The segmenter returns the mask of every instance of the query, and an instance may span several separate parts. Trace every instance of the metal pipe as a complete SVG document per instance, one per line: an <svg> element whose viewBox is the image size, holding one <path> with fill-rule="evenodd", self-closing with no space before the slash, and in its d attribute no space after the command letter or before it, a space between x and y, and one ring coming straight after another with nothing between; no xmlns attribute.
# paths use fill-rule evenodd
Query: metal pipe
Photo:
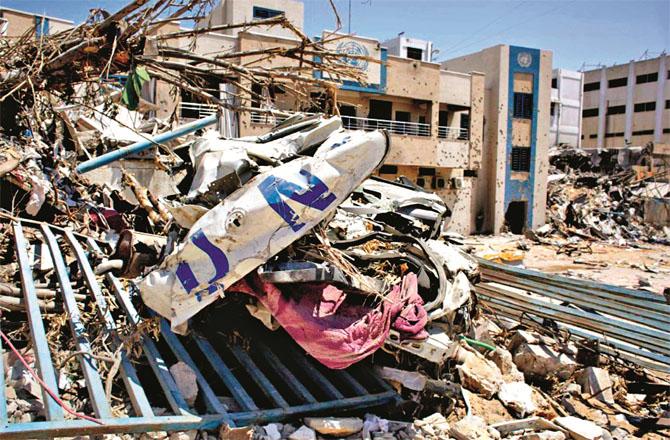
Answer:
<svg viewBox="0 0 670 440"><path fill-rule="evenodd" d="M153 146L176 138L214 124L218 121L218 115L214 114L205 118L197 120L181 126L171 131L160 134L152 138L146 139L86 161L78 165L76 169L77 173L82 174L93 170L123 158L127 156L141 152Z"/></svg>

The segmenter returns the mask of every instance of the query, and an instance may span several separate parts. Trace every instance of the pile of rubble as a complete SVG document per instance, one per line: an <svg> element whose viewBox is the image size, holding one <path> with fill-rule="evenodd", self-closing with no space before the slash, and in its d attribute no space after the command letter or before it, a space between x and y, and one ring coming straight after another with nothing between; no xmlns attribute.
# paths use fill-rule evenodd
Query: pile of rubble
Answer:
<svg viewBox="0 0 670 440"><path fill-rule="evenodd" d="M294 114L262 135L240 139L222 136L226 111L273 112L266 108L249 108L249 96L214 97L199 84L212 76L248 93L248 80L265 88L279 86L305 100L315 88L324 88L336 113L336 80L315 79L311 72L316 66L330 78L354 78L360 74L338 55L294 29L284 16L225 27L284 26L304 42L297 49L266 48L263 55L298 60L294 70L249 68L243 51L227 57L204 58L168 45L171 38L196 38L208 28L161 35L161 24L207 7L207 1L133 1L115 14L95 9L85 24L54 36L22 39L0 46L0 90L5 96L0 155L0 334L4 351L0 364L0 433L18 437L153 431L171 425L173 434L152 432L151 438L251 438L300 440L322 438L591 439L624 438L650 431L668 432L668 374L620 360L583 337L577 341L548 319L543 334L523 319L511 319L479 302L475 292L481 276L478 263L443 230L451 213L439 197L407 184L371 177L391 148L386 132L345 130L338 115ZM155 117L156 106L144 98L146 83L158 80L212 102L219 113L187 124ZM562 233L632 237L641 232L606 212L580 215L574 201L554 218ZM152 371L158 379L151 384L167 396L155 404L142 389ZM302 372L329 394L327 404L301 381ZM347 409L348 417L320 417L331 408ZM339 391L342 382L357 392L353 397ZM373 378L364 379L349 372L359 367ZM618 230L602 234L603 225L614 222ZM619 202L613 212L629 209L631 202ZM307 402L284 398L292 392ZM218 376L229 392L213 383ZM659 331L662 346L668 333Z"/></svg>
<svg viewBox="0 0 670 440"><path fill-rule="evenodd" d="M539 241L551 242L550 235L577 240L601 240L622 245L631 245L640 241L670 244L670 185L666 167L653 166L654 161L653 154L647 148L634 154L629 148L615 153L604 151L594 158L585 151L567 147L555 147L550 153L550 170L547 201L547 224L534 232Z"/></svg>

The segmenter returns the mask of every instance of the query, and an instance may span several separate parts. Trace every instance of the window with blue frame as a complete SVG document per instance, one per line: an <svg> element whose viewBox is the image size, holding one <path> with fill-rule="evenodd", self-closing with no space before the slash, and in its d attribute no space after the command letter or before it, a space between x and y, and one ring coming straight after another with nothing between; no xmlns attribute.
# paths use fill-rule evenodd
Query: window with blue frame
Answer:
<svg viewBox="0 0 670 440"><path fill-rule="evenodd" d="M253 9L253 19L266 19L282 15L284 14L284 11L276 10L271 9L262 7L254 6Z"/></svg>
<svg viewBox="0 0 670 440"><path fill-rule="evenodd" d="M528 119L532 119L533 107L533 93L528 93L514 92L514 100L513 117L516 118Z"/></svg>
<svg viewBox="0 0 670 440"><path fill-rule="evenodd" d="M46 17L35 16L35 32L36 38L41 38L39 37L45 36L49 34L49 19Z"/></svg>

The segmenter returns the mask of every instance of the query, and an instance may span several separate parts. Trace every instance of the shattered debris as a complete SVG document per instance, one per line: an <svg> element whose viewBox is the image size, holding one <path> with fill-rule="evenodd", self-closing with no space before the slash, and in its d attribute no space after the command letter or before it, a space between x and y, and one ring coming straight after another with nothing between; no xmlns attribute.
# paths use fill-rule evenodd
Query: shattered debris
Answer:
<svg viewBox="0 0 670 440"><path fill-rule="evenodd" d="M258 26L282 26L302 43L294 50L280 46L207 58L176 45L175 38L195 44L206 28L164 34L162 24L208 10L209 1L135 1L112 14L96 9L84 23L68 31L0 44L0 89L6 114L0 135L0 346L0 411L0 437L25 438L106 434L190 440L198 438L315 440L319 438L408 439L557 439L658 438L668 435L670 337L667 298L652 291L650 279L639 277L635 290L543 274L518 267L531 240L578 259L604 242L617 246L670 245L667 204L670 188L660 171L640 170L650 152L640 151L640 158L604 154L596 167L585 152L566 149L552 152L547 225L529 232L521 249L488 251L481 262L444 229L452 213L439 196L407 184L373 177L389 152L391 137L384 131L349 130L342 122L335 91L340 80L362 74L320 41L309 39L283 16L225 26L250 30ZM145 91L159 84L196 96L211 105L213 114L186 124L177 113L165 116ZM283 114L256 104L271 89L291 94L308 109L312 94L325 90L330 114ZM218 130L236 111L287 117L265 134L242 138ZM258 55L297 62L294 69L255 67L252 61ZM220 96L206 86L213 79L230 87ZM645 274L659 273L659 266L644 265Z"/></svg>

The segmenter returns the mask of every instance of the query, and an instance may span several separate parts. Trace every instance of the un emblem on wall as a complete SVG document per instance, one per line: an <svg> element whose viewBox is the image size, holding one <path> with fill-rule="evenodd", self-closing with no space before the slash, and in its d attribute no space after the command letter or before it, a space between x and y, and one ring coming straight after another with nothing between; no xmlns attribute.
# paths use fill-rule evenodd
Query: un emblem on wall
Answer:
<svg viewBox="0 0 670 440"><path fill-rule="evenodd" d="M530 53L526 52L520 52L517 56L517 61L520 66L526 68L530 66L532 62L532 56Z"/></svg>
<svg viewBox="0 0 670 440"><path fill-rule="evenodd" d="M339 43L335 51L344 55L369 56L369 53L366 47L359 43L355 41L346 41ZM352 66L365 71L368 67L368 61L363 59L343 57L343 61Z"/></svg>

